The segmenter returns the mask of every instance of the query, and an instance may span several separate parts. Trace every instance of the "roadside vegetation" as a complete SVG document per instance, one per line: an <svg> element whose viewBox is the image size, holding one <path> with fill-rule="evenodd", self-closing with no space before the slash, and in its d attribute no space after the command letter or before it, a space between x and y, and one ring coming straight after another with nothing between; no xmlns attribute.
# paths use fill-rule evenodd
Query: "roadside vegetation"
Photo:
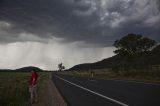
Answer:
<svg viewBox="0 0 160 106"><path fill-rule="evenodd" d="M27 82L30 75L30 73L28 72L0 72L0 106L29 106L29 97L28 84ZM43 94L44 91L43 90L45 86L46 82L49 78L49 73L45 72L38 72L39 76L38 84L37 88L38 94L38 100L39 100L43 99L41 98Z"/></svg>
<svg viewBox="0 0 160 106"><path fill-rule="evenodd" d="M115 54L114 56L94 63L86 63L77 65L71 68L62 74L76 75L81 76L87 76L103 78L118 79L127 80L131 80L153 82L160 83L160 45L155 41L151 39L138 34L134 34L130 33L120 39L115 41L113 45L116 49L114 52Z"/></svg>
<svg viewBox="0 0 160 106"><path fill-rule="evenodd" d="M134 69L126 71L122 70L116 71L111 70L113 69L96 69L94 70L89 70L91 71L86 70L85 72L85 70L81 71L75 71L61 72L62 74L74 76L90 77L97 78L108 79L123 80L135 81L144 82L155 83L159 83L160 85L160 71L158 70L140 70Z"/></svg>

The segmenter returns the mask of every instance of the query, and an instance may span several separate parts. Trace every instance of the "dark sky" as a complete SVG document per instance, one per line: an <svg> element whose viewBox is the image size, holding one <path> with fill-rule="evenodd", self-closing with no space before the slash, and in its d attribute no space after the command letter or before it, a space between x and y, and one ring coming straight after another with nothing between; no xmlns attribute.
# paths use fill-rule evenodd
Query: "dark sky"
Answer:
<svg viewBox="0 0 160 106"><path fill-rule="evenodd" d="M41 68L50 70L57 69L57 65L61 62L68 68L81 63L89 63L99 61L105 58L113 56L115 54L112 52L116 49L112 45L115 40L119 39L129 33L141 34L145 36L149 37L159 42L160 40L160 0L0 0L0 69L9 68L13 69L22 67L27 66L36 66Z"/></svg>
<svg viewBox="0 0 160 106"><path fill-rule="evenodd" d="M160 4L159 0L0 0L0 43L6 43L22 41L23 42L28 41L32 41L45 42L49 39L53 37L58 38L62 38L64 42L68 42L83 41L83 42L100 46L111 46L115 40L121 37L126 35L128 33L132 33L141 34L149 37L158 41L160 41ZM23 32L32 34L40 38L39 40L24 36L20 37L20 33L25 33Z"/></svg>

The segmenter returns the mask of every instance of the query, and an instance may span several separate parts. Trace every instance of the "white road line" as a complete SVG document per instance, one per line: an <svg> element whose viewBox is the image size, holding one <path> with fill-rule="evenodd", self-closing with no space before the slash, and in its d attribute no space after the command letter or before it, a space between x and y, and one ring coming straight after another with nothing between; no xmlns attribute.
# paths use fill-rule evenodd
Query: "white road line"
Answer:
<svg viewBox="0 0 160 106"><path fill-rule="evenodd" d="M103 95L101 94L86 88L71 82L56 75L55 74L56 77L68 83L80 88L87 91L99 96L103 98L111 101L120 105L125 106L130 106L126 104L111 98Z"/></svg>

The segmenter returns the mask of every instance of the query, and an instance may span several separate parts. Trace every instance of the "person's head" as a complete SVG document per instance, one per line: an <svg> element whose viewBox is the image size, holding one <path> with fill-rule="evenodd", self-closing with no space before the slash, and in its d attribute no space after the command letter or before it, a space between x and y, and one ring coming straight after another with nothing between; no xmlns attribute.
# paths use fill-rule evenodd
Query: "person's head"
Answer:
<svg viewBox="0 0 160 106"><path fill-rule="evenodd" d="M31 73L34 73L36 71L32 70L31 69Z"/></svg>
<svg viewBox="0 0 160 106"><path fill-rule="evenodd" d="M31 72L37 74L37 70L31 70Z"/></svg>

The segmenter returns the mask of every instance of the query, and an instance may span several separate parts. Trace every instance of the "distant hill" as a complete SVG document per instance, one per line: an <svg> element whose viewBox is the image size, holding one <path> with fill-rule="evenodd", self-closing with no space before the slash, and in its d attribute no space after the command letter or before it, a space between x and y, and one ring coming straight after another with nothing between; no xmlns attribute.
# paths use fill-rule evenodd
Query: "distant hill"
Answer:
<svg viewBox="0 0 160 106"><path fill-rule="evenodd" d="M31 70L40 71L45 71L37 67L31 66L27 66L29 67L24 67L17 69L13 70L9 69L0 69L0 72L30 72Z"/></svg>
<svg viewBox="0 0 160 106"><path fill-rule="evenodd" d="M25 67L17 69L14 71L27 72L28 72L32 70L39 71L43 71L43 70L37 67L29 66L27 67Z"/></svg>
<svg viewBox="0 0 160 106"><path fill-rule="evenodd" d="M150 65L160 65L160 45L157 46L151 51L149 53L142 56L131 61L126 59L127 58L121 57L123 56L116 55L112 57L106 59L93 63L87 63L76 65L68 70L82 70L97 69L111 68L120 67L138 67L143 68Z"/></svg>
<svg viewBox="0 0 160 106"><path fill-rule="evenodd" d="M9 72L14 70L8 69L0 69L0 72Z"/></svg>

